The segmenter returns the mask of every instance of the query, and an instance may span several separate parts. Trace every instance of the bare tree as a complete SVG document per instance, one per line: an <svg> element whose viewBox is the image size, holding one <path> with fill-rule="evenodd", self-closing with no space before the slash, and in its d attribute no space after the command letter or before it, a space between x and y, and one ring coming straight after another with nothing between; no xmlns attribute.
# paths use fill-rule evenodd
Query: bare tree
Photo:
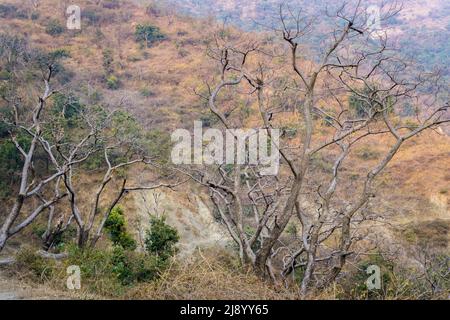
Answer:
<svg viewBox="0 0 450 320"><path fill-rule="evenodd" d="M44 119L46 112L45 108L48 100L55 92L50 87L51 80L55 73L56 59L38 56L41 63L44 88L43 92L38 98L38 103L29 113L19 110L19 103L11 103L12 113L12 119L5 118L1 121L10 126L10 137L23 159L19 185L14 202L1 226L0 233L0 251L5 245L6 241L32 223L46 209L51 208L68 194L59 191L59 181L69 167L86 159L89 154L79 157L77 153L96 132L92 131L72 148L70 156L62 161L58 161L56 145L46 137L46 123L49 119ZM42 150L47 157L53 162L54 166L47 176L42 176L36 173L34 166L34 162L38 148ZM29 136L30 140L29 146L21 145L16 137L19 132ZM37 199L37 204L30 208L26 204L32 204L31 199ZM24 210L28 211L20 222L16 220L22 215Z"/></svg>
<svg viewBox="0 0 450 320"><path fill-rule="evenodd" d="M358 2L352 6L344 4L333 13L327 12L341 26L331 32L331 38L318 57L311 57L312 62L307 62L299 50L305 46L300 42L310 31L316 20L280 7L281 26L275 29L287 46L290 63L278 63L285 56L273 53L281 50L269 50L267 43L230 36L215 36L208 51L210 57L218 63L219 79L214 86L207 85L207 94L199 94L207 100L211 111L226 129L239 128L244 122L231 104L233 96L242 100L243 95L252 98L260 116L259 127L266 130L283 124L283 114L289 112L295 115L301 136L291 141L285 137L278 147L282 162L282 168L277 176L269 177L259 175L257 167L248 165L220 166L195 170L189 174L196 181L209 188L212 202L239 249L241 261L254 267L259 274L268 274L275 280L278 273L273 263L283 261L278 269L284 277L300 267L304 270L299 293L304 297L311 289L325 286L334 281L341 272L349 256L355 253L355 244L364 237L362 224L373 219L367 211L368 204L375 195L374 181L395 156L405 142L426 130L435 128L450 121L447 111L449 106L440 99L435 75L422 73L416 76L414 65L389 48L386 34L373 33L368 26L364 7ZM350 196L338 189L348 187L348 181L343 179L342 166L357 145L370 144L371 137L391 135L393 143L375 166L367 172L359 187ZM423 112L417 117L415 126L409 126L395 116L394 110L407 101L413 101ZM297 243L284 243L281 236L294 215L301 227ZM317 170L313 160L320 154L333 158L331 172L327 178ZM334 131L325 142L318 129L319 123L326 123ZM399 7L389 7L381 20L388 19L398 12ZM356 112L347 102L350 95L358 102ZM434 88L426 94L430 99L420 99L424 88ZM336 246L330 246L330 239L335 239ZM272 41L271 46L275 47L280 44Z"/></svg>
<svg viewBox="0 0 450 320"><path fill-rule="evenodd" d="M107 186L114 180L114 177L118 170L140 163L149 164L150 162L145 157L121 162L117 164L113 165L108 154L113 147L105 147L103 151L105 161L108 165L101 181L96 188L92 196L90 208L84 214L80 209L79 201L80 201L79 191L75 188L73 183L74 171L74 167L71 167L64 176L64 182L69 194L70 206L72 214L78 226L78 246L83 247L88 244L93 247L102 235L102 232L108 217L113 209L121 200L125 195L132 191L145 190L153 190L159 188L173 188L182 183L179 182L173 183L155 183L150 186L145 185L131 186L127 186L127 178L120 178L121 182L116 194L106 206L102 213L100 206L101 198L105 191ZM91 237L91 232L95 226L96 230ZM85 202L86 198L81 200Z"/></svg>
<svg viewBox="0 0 450 320"><path fill-rule="evenodd" d="M65 53L61 51L43 53L30 50L18 40L2 38L1 57L6 57L6 62L11 72L19 74L22 69L32 71L42 75L43 93L39 95L37 105L31 108L23 105L23 99L13 90L7 96L2 96L10 110L1 120L9 130L9 136L23 159L18 190L15 195L15 199L0 228L0 251L4 247L8 239L21 231L48 209L47 228L43 236L45 249L49 249L57 235L65 231L74 220L78 227L78 243L82 248L89 241L93 247L101 235L106 220L111 211L128 192L136 190L150 190L161 187L175 187L178 183L171 184L155 183L150 186L127 186L127 179L123 178L117 194L108 205L104 212L100 211L101 198L118 171L139 163L150 165L150 160L139 143L137 136L141 128L128 121L130 116L120 111L109 112L100 107L89 107L73 104L72 100L57 106L60 110L55 107L55 103L49 107L49 99L57 93L61 94L63 88L58 92L50 87L52 80L60 69L58 61ZM80 190L74 186L74 177L81 172L86 172L86 165L93 160L98 160L95 169L103 173L103 177L93 195L92 204L87 212L82 212L79 203L87 199L80 196ZM70 215L66 216L62 215L56 220L57 206L65 196L69 199ZM38 155L48 162L46 170L40 170L35 166ZM28 136L29 144L19 141L18 134ZM18 52L28 52L26 57L19 57L13 61ZM92 228L96 228L95 234L90 238ZM95 159L99 154L101 159Z"/></svg>

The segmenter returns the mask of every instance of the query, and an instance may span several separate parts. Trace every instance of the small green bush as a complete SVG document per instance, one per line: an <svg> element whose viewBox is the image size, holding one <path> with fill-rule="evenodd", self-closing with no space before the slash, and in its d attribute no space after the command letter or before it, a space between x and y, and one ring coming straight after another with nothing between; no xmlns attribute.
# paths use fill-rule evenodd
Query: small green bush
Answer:
<svg viewBox="0 0 450 320"><path fill-rule="evenodd" d="M140 92L142 96L147 98L155 95L153 91L152 91L148 88L145 87L141 89Z"/></svg>
<svg viewBox="0 0 450 320"><path fill-rule="evenodd" d="M118 246L113 249L112 261L113 267L113 272L116 273L118 278L122 285L130 285L137 282L147 282L152 281L158 278L160 273L168 266L166 260L161 259L157 256L124 250L123 247Z"/></svg>
<svg viewBox="0 0 450 320"><path fill-rule="evenodd" d="M103 66L104 70L107 75L111 75L114 71L114 66L113 68L114 59L113 52L110 48L106 48L108 49L103 50Z"/></svg>
<svg viewBox="0 0 450 320"><path fill-rule="evenodd" d="M112 90L116 90L120 87L120 83L119 79L115 76L114 75L110 75L106 80L107 87Z"/></svg>
<svg viewBox="0 0 450 320"><path fill-rule="evenodd" d="M88 10L83 10L81 13L81 17L83 21L86 21L88 25L97 25L100 21L100 17L96 11L91 10L87 9Z"/></svg>
<svg viewBox="0 0 450 320"><path fill-rule="evenodd" d="M50 35L55 36L62 34L64 32L64 28L62 24L57 20L55 19L51 19L53 20L50 20L45 29L46 33Z"/></svg>
<svg viewBox="0 0 450 320"><path fill-rule="evenodd" d="M53 112L59 114L63 113L63 115L67 122L67 126L71 127L75 125L75 120L80 113L83 109L83 105L82 105L77 97L71 94L65 95L67 94L57 93L53 95Z"/></svg>
<svg viewBox="0 0 450 320"><path fill-rule="evenodd" d="M35 12L31 13L31 20L38 20L40 16L39 12Z"/></svg>
<svg viewBox="0 0 450 320"><path fill-rule="evenodd" d="M154 254L160 257L165 260L174 255L177 251L175 246L179 240L179 236L177 230L166 223L164 217L158 218L153 216L150 221L150 228L147 232L145 240L145 245L146 249L149 253Z"/></svg>
<svg viewBox="0 0 450 320"><path fill-rule="evenodd" d="M16 147L14 143L10 140L0 141L0 199L6 197L10 195L12 190L12 186L18 182L19 173L23 165L23 160L22 156ZM31 140L29 136L24 134L19 134L16 138L19 144L24 150L28 150ZM9 129L5 127L4 130Z"/></svg>
<svg viewBox="0 0 450 320"><path fill-rule="evenodd" d="M111 239L114 244L120 246L125 249L132 250L136 249L136 243L132 236L127 232L126 227L126 223L123 210L120 206L116 206L111 212L107 219L105 224L105 228L109 233Z"/></svg>
<svg viewBox="0 0 450 320"><path fill-rule="evenodd" d="M139 24L136 26L135 33L135 37L137 42L145 43L147 47L151 47L156 41L160 41L166 39L166 36L162 33L161 32L159 28L155 26L147 24L143 25Z"/></svg>
<svg viewBox="0 0 450 320"><path fill-rule="evenodd" d="M27 19L28 17L27 13L23 10L19 10L15 5L9 4L0 4L0 18L4 18L11 19L15 18L20 19Z"/></svg>

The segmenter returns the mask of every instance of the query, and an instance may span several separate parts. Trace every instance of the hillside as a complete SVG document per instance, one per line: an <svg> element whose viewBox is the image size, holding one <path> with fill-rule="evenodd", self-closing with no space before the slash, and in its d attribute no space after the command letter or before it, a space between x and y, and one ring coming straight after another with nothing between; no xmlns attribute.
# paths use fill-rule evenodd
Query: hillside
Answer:
<svg viewBox="0 0 450 320"><path fill-rule="evenodd" d="M417 59L425 66L443 68L445 76L450 76L448 53L449 49L447 39L450 32L450 9L448 1L442 0L426 1L428 0L384 1L372 0L374 1L364 1L360 4L366 8L372 5L380 6L382 14L390 8L403 8L398 16L383 23L382 28L392 34L392 38L397 44L397 48L402 52ZM333 4L325 0L317 0L307 1L303 0L287 1L278 0L253 1L236 0L212 1L170 0L175 6L180 7L182 11L194 16L210 15L228 23L238 25L247 30L266 30L267 27L271 27L279 14L279 6L283 5L294 10L301 9L306 12L310 12L319 15L324 15L325 10L332 10L340 5L339 1ZM322 18L320 23L316 22L316 28L320 29L323 24L327 25L329 22ZM349 3L356 4L357 0ZM312 45L316 39L312 39Z"/></svg>
<svg viewBox="0 0 450 320"><path fill-rule="evenodd" d="M58 89L67 96L75 96L78 103L92 110L99 106L109 111L123 111L137 121L136 129L149 144L150 154L167 158L171 146L169 135L176 129L183 128L193 131L194 121L202 120L212 127L220 127L201 95L209 92L207 85L220 81L219 62L212 59L208 47L214 43L214 33L226 33L227 37L239 44L248 39L262 42L261 52L272 49L284 50L283 44L272 40L272 33L250 24L273 11L280 1L190 1L172 0L173 6L152 1L103 1L81 0L76 3L82 8L82 30L65 29L67 1L38 0L39 6L19 0L7 0L0 3L0 33L27 39L29 47L46 51L64 50L67 55L57 81ZM183 185L164 189L139 191L127 194L122 203L127 228L140 251L145 250L145 235L151 224L150 216L167 216L166 222L178 231L179 238L173 261L164 266L161 281L122 287L105 270L95 271L82 291L73 295L78 298L93 298L184 299L195 298L232 299L297 299L295 283L301 275L294 272L284 286L263 281L238 262L239 251L211 200L211 191L191 179ZM351 276L358 273L358 267L373 255L383 252L382 258L397 263L406 269L417 267L419 263L413 257L424 247L435 249L447 259L450 253L450 138L447 123L434 130L425 131L407 142L376 180L376 201L369 204L362 215L374 220L364 231L368 240L357 247L363 252L377 242L378 248L366 256L358 255L342 277L342 291L316 293L316 298L366 298L367 292L347 290ZM450 8L445 0L427 1L427 11L422 0L410 1L396 22L394 33L405 54L415 56L430 69L436 64L444 68L444 75L449 75L449 49L446 39L450 31ZM39 248L41 240L36 230L45 228L46 213L11 240L0 255L5 257L24 249L20 267L0 271L15 277L4 287L30 286L30 281L38 283L37 296L45 296L41 289L49 288L51 296L64 295L65 289L61 281L69 261L57 262L51 277L41 270L42 278L22 275L34 273L27 268L27 261L41 261L26 250ZM357 145L342 165L342 182L335 193L343 199L336 202L341 205L361 190L366 171L375 166L389 149L394 139L387 134L370 138L366 145ZM232 120L244 127L261 127L257 101L246 97L251 88L246 84L241 88L226 91L218 100L226 106ZM87 169L75 169L81 209L89 208L93 191L102 180L104 163L95 162ZM335 147L312 159L312 170L307 172L307 193L315 193L314 183L326 183L339 150ZM288 142L291 146L301 140L302 125L298 123L302 113L284 101L281 92L280 101L288 105L282 112L274 115L273 123L286 131L291 129L295 132ZM182 174L137 167L122 174L134 182L154 182L160 174L170 182L186 180ZM280 238L280 242L296 244L301 242L299 222L293 217ZM293 75L286 58L279 55L269 61L277 80ZM38 93L42 85L29 89L36 77L26 77L17 86L21 102ZM316 144L325 143L333 133L333 128L326 123L317 121L313 137ZM120 188L122 172L112 180L112 187L101 202L100 210L106 207ZM99 264L101 253L86 256L72 248L67 240L67 248L74 251L73 262L81 256L94 265ZM404 122L417 127L414 117L401 114L401 110L394 110L392 116L399 123ZM139 27L151 27L157 39L151 42L139 38ZM329 97L320 97L317 104L337 113L338 105ZM302 66L313 68L317 62L313 54L302 58ZM71 215L70 206L65 203L56 209L65 219ZM13 204L13 197L6 192L1 198L2 208ZM408 293L389 292L384 297L395 299L408 297ZM314 12L323 7L323 1L313 1L307 9ZM98 246L103 249L111 247L111 240L103 235ZM230 17L231 25L225 29L214 19ZM326 76L318 79L321 94L325 91L327 80ZM287 179L287 167L284 161L279 180ZM301 46L309 54L316 50L307 43ZM249 62L253 72L260 61L255 58ZM12 181L4 189L17 190L17 182ZM300 205L313 206L314 202L308 198ZM1 135L0 144L6 146L9 139ZM334 236L327 242L330 246L339 242ZM214 292L211 286L222 286L223 292ZM9 103L2 101L0 107L6 111ZM6 209L1 210L0 221L7 215ZM8 83L9 78L1 76L2 84ZM0 288L0 297L9 295ZM348 97L339 96L349 105ZM235 104L241 109L233 114ZM50 105L55 106L58 102L51 99ZM280 267L281 259L273 263ZM118 257L106 257L112 261ZM76 125L72 132L78 133Z"/></svg>

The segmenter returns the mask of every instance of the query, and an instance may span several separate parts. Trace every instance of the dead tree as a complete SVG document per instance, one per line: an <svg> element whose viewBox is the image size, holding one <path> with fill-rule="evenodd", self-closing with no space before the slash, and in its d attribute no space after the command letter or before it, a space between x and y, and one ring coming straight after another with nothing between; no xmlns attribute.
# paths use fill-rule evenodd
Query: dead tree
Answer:
<svg viewBox="0 0 450 320"><path fill-rule="evenodd" d="M24 114L18 111L18 105L13 103L13 119L1 119L11 127L10 136L20 154L23 158L19 187L13 205L2 224L0 231L0 251L4 248L6 241L29 225L44 211L51 208L63 198L67 196L67 192L59 192L59 182L69 168L75 164L83 161L90 155L79 156L78 152L95 133L94 128L71 149L70 156L61 160L58 156L57 145L46 137L45 130L46 122L50 119L45 119L47 110L45 108L50 97L55 93L50 86L51 80L54 74L54 61L49 61L43 72L44 92L39 96L37 105L29 112ZM41 177L34 172L34 158L38 149L42 150L54 165L48 176ZM20 131L29 136L31 140L29 146L25 147L18 142L16 135ZM30 208L31 199L37 199L38 204ZM22 215L24 216L20 222L16 222Z"/></svg>
<svg viewBox="0 0 450 320"><path fill-rule="evenodd" d="M140 163L145 164L151 164L145 157L126 161L113 165L108 154L113 147L105 147L103 151L105 161L108 165L101 181L95 189L95 191L92 195L90 208L84 213L80 208L79 201L86 202L86 199L80 199L79 192L74 186L73 179L74 175L74 167L72 167L64 174L64 182L69 194L70 209L78 228L78 247L84 247L87 245L94 246L102 235L103 229L108 217L113 209L122 199L126 195L131 191L146 190L153 190L159 188L173 188L182 183L177 182L172 184L156 183L150 186L127 186L127 178L120 178L120 186L117 190L115 195L102 211L100 207L101 202L101 198L107 187L113 181L118 170ZM95 233L91 233L95 227Z"/></svg>
<svg viewBox="0 0 450 320"><path fill-rule="evenodd" d="M214 86L207 85L207 94L201 94L207 101L211 111L226 129L239 128L243 123L230 104L232 98L247 95L260 115L259 128L268 129L283 125L283 108L279 105L281 96L293 106L301 136L294 141L284 138L278 147L282 163L279 175L273 177L261 176L255 166L242 165L209 167L191 171L190 177L209 188L212 202L233 239L238 245L242 262L253 266L258 273L276 278L279 270L284 277L300 267L304 270L299 292L303 297L314 288L326 286L337 278L349 257L354 253L356 243L364 237L360 226L371 219L366 209L375 192L374 181L392 160L405 142L426 130L435 128L450 121L447 111L449 106L438 98L427 104L420 96L419 88L429 87L436 78L432 75L423 74L413 77L417 72L413 65L388 48L387 36L377 33L376 41L367 26L365 12L359 2L354 7L342 6L332 15L343 26L333 31L329 42L319 58L309 58L317 62L307 62L306 57L300 58L301 39L310 32L314 20L280 9L281 27L276 29L288 49L289 63L279 63L280 54L269 54L268 44L259 44L254 40L232 39L216 36L208 52L219 68L219 79ZM358 189L349 196L338 189L346 187L346 181L342 176L342 167L357 145L370 143L371 136L391 136L393 143L375 166L367 172ZM396 108L406 101L413 101L423 113L417 116L417 124L411 128L402 121L394 121ZM286 227L295 215L300 225L299 243L284 244L281 238ZM314 159L319 153L334 157L331 172L327 178L315 168ZM319 133L318 125L325 121L334 131L325 141ZM355 96L363 110L357 114L348 105L348 96ZM391 7L382 18L386 19L398 12L398 8ZM326 242L331 239L337 239L337 247L331 248ZM277 270L273 264L281 260L284 266ZM437 98L437 91L429 95ZM271 46L276 47L278 43L272 41Z"/></svg>

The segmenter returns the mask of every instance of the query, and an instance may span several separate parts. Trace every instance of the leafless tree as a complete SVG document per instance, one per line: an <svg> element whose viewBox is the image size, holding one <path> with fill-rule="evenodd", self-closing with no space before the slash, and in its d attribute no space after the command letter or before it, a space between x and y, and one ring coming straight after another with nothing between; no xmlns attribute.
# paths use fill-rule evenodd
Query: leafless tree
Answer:
<svg viewBox="0 0 450 320"><path fill-rule="evenodd" d="M79 192L74 186L73 180L74 174L74 167L71 167L64 176L64 182L69 194L70 206L72 214L78 226L78 246L83 247L88 244L93 247L102 235L102 232L108 217L113 209L121 200L125 195L132 191L145 190L152 190L165 187L168 188L173 188L182 183L179 182L173 183L156 183L149 185L127 186L127 178L120 178L121 182L116 194L106 206L102 213L100 206L101 198L107 187L114 179L115 174L121 169L140 163L149 164L149 161L145 158L139 158L132 160L124 161L117 164L113 165L108 154L112 148L106 146L103 151L105 161L107 164L107 168L100 183L98 185L92 195L91 204L87 212L83 213L80 209L79 200L80 202ZM94 226L96 231L91 235ZM86 198L81 201L85 202Z"/></svg>
<svg viewBox="0 0 450 320"><path fill-rule="evenodd" d="M389 48L386 33L372 32L368 25L365 9L358 2L352 6L346 3L328 15L336 20L338 27L330 33L331 37L318 57L305 57L300 50L306 46L301 42L315 25L315 19L282 7L280 13L281 26L274 29L288 48L288 61L274 49L280 43L245 39L234 36L215 36L207 53L219 66L219 79L215 85L207 85L206 94L197 93L207 100L211 111L226 129L239 128L243 123L232 104L234 97L251 96L260 115L259 128L268 129L283 125L283 115L290 111L295 115L300 132L300 139L283 138L278 147L282 161L282 168L277 176L269 177L259 175L257 167L248 165L220 166L196 169L189 174L196 181L209 188L212 202L239 249L241 261L254 267L259 274L269 274L274 280L280 272L285 277L299 267L303 272L299 293L304 297L311 289L328 285L338 277L349 256L355 253L355 244L364 238L362 224L373 219L366 208L375 194L375 179L397 154L404 142L426 130L435 128L450 121L447 113L449 106L440 99L435 75L422 73L416 76L414 65ZM339 190L349 185L342 173L342 166L357 145L369 144L371 138L377 136L392 136L392 143L377 164L366 173L359 186L350 195ZM423 112L417 117L415 126L409 126L395 116L394 110L406 101L413 101ZM298 242L285 244L282 239L283 231L295 215L301 227ZM314 159L320 154L334 158L330 175L326 177L315 167ZM318 129L320 123L325 123L332 128L332 133L325 142ZM398 12L399 7L389 7L382 17L382 21L388 19ZM357 100L359 111L352 110L347 101L350 96ZM421 99L422 89L431 87L437 90L427 93L428 99ZM280 268L273 267L277 261L283 261Z"/></svg>
<svg viewBox="0 0 450 320"><path fill-rule="evenodd" d="M50 248L56 236L67 229L73 220L78 225L78 245L85 246L90 239L90 245L94 246L101 235L106 220L110 212L128 192L138 190L150 190L161 187L175 187L178 183L167 184L155 182L151 185L127 186L127 179L123 178L117 194L108 205L104 212L100 211L101 198L118 171L139 163L150 165L150 160L138 145L135 132L125 133L129 130L127 121L113 122L120 111L109 112L102 108L91 107L85 108L71 106L77 114L77 130L70 130L66 117L69 106L64 104L61 110L49 109L49 99L58 92L50 87L58 67L56 57L60 56L61 52L46 54L32 52L23 62L25 69L33 70L35 64L39 65L38 72L42 75L43 93L38 95L36 107L25 107L21 98L17 96L17 92L13 92L7 97L2 97L7 103L11 116L5 116L1 120L9 129L9 136L23 159L19 185L13 205L5 216L0 229L0 251L4 248L7 240L24 229L45 211L49 211L46 230L43 236L44 247ZM97 165L97 170L103 172L103 177L93 195L92 204L87 212L82 212L79 203L87 200L81 198L79 189L74 186L74 178L81 172L85 172L85 164L100 154L104 164ZM61 215L56 220L56 210L62 199L68 197L71 211L68 216ZM49 162L48 169L40 173L35 163L38 153ZM21 143L18 138L19 134L27 136L31 143ZM12 50L16 53L17 41L9 41L6 46L15 46ZM90 237L93 228L97 228L95 234ZM9 58L13 54L4 54ZM119 128L110 128L114 124ZM114 160L110 157L114 151ZM65 88L60 88L59 93Z"/></svg>
<svg viewBox="0 0 450 320"><path fill-rule="evenodd" d="M45 108L48 100L55 92L50 87L51 80L54 74L54 61L49 61L44 69L43 76L44 91L38 98L38 104L28 113L20 112L18 104L12 104L13 112L13 119L1 119L11 127L10 134L12 140L23 159L19 187L13 205L2 224L0 231L0 251L5 245L6 241L32 223L45 210L51 208L63 198L67 196L67 193L59 191L59 182L69 167L86 159L88 155L79 156L77 153L96 132L92 131L71 149L70 156L62 161L58 161L56 145L47 138L45 128L47 119L43 119L46 112ZM34 171L34 158L39 147L55 166L47 176L42 177ZM29 146L21 145L16 136L18 132L22 132L29 136L31 140ZM32 204L31 199L37 199L38 204L29 208L26 203ZM21 215L25 216L20 222L16 222Z"/></svg>

